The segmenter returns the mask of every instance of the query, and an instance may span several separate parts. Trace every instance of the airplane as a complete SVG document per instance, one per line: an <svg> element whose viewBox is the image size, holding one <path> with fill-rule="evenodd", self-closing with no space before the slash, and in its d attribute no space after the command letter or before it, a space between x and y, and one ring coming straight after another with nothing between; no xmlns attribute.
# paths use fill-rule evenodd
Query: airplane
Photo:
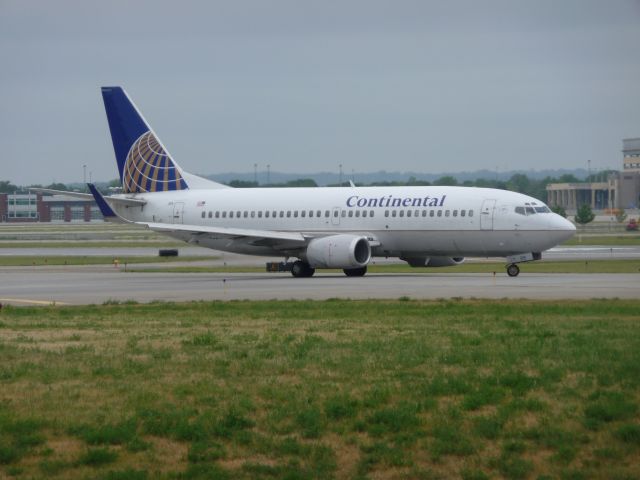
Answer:
<svg viewBox="0 0 640 480"><path fill-rule="evenodd" d="M397 257L413 267L437 267L459 265L468 257L506 257L506 273L513 278L520 273L518 263L539 260L542 252L570 239L575 234L575 226L537 199L515 192L487 188L439 186L359 187L350 182L348 187L282 188L233 188L186 172L173 158L123 88L115 86L101 89L123 192L105 197L92 184L88 184L91 193L74 195L94 198L106 220L140 225L188 243L221 251L252 255L281 257L294 277L311 277L317 269L342 269L348 277L364 276L373 257ZM40 189L53 193L69 193Z"/></svg>

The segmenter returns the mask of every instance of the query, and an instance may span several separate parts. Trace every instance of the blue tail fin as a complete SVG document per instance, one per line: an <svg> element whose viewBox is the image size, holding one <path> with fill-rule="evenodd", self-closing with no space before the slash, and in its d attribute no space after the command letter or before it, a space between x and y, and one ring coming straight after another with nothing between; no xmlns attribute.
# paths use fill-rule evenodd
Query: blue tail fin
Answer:
<svg viewBox="0 0 640 480"><path fill-rule="evenodd" d="M124 193L133 193L167 191L184 190L188 188L182 171L174 161L144 119L126 93L121 87L102 87L102 94Z"/></svg>

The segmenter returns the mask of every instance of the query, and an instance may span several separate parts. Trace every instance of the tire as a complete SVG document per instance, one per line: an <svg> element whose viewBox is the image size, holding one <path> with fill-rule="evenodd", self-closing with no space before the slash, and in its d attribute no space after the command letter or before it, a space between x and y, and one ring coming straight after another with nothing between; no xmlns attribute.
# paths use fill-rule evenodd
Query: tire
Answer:
<svg viewBox="0 0 640 480"><path fill-rule="evenodd" d="M515 264L512 264L507 266L507 272L508 276L513 277L515 277L519 275L520 271L519 267Z"/></svg>
<svg viewBox="0 0 640 480"><path fill-rule="evenodd" d="M343 269L344 274L349 277L361 277L365 275L367 271L367 267L365 266L360 268L347 269Z"/></svg>
<svg viewBox="0 0 640 480"><path fill-rule="evenodd" d="M291 273L293 277L300 278L304 278L311 277L315 272L314 268L310 267L308 263L301 261L296 261L292 266Z"/></svg>

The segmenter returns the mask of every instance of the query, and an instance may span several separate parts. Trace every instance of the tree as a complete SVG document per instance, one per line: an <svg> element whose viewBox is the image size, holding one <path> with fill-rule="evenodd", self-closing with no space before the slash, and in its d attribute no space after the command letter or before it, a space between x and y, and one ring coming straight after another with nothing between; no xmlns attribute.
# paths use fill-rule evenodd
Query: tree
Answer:
<svg viewBox="0 0 640 480"><path fill-rule="evenodd" d="M254 188L258 187L258 183L253 181L235 180L231 180L228 185L235 188Z"/></svg>
<svg viewBox="0 0 640 480"><path fill-rule="evenodd" d="M626 220L627 216L627 215L624 209L618 209L615 215L617 222L622 223Z"/></svg>
<svg viewBox="0 0 640 480"><path fill-rule="evenodd" d="M566 211L562 206L556 205L551 208L551 209L553 212L565 218L567 217L567 215Z"/></svg>
<svg viewBox="0 0 640 480"><path fill-rule="evenodd" d="M589 204L582 204L578 209L575 218L576 223L583 225L587 224L594 220L595 216Z"/></svg>
<svg viewBox="0 0 640 480"><path fill-rule="evenodd" d="M454 186L458 185L458 182L456 178L452 176L444 176L434 181L434 185L443 186Z"/></svg>
<svg viewBox="0 0 640 480"><path fill-rule="evenodd" d="M71 190L65 184L61 183L55 183L55 182L46 186L46 188L56 190L66 191Z"/></svg>
<svg viewBox="0 0 640 480"><path fill-rule="evenodd" d="M14 193L18 188L17 186L13 184L9 181L0 181L0 193Z"/></svg>

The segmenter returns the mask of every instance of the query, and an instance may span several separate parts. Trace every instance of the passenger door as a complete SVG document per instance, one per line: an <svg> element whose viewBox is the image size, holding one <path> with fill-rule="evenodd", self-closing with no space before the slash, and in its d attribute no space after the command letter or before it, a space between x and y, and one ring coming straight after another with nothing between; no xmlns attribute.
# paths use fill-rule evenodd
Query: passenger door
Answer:
<svg viewBox="0 0 640 480"><path fill-rule="evenodd" d="M494 199L485 199L482 204L480 214L480 230L493 230L494 219L494 215L496 200Z"/></svg>
<svg viewBox="0 0 640 480"><path fill-rule="evenodd" d="M183 224L184 204L183 202L175 202L173 206L173 219L172 223L177 224Z"/></svg>

